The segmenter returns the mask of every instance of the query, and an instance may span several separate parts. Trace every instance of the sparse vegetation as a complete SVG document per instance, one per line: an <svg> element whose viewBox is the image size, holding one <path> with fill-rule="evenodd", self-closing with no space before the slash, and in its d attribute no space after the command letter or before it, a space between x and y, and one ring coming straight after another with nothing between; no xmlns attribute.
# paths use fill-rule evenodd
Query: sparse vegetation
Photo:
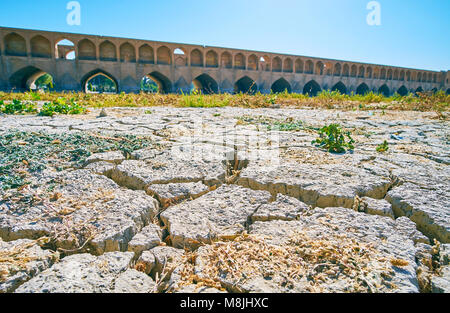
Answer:
<svg viewBox="0 0 450 313"><path fill-rule="evenodd" d="M388 146L388 142L385 140L384 142L376 147L376 151L379 152L384 152L388 151L389 147Z"/></svg>
<svg viewBox="0 0 450 313"><path fill-rule="evenodd" d="M31 173L37 172L41 171L50 166L60 170L71 167L76 167L81 166L90 155L94 153L122 150L125 154L130 154L131 152L151 145L152 141L145 137L140 137L133 135L126 135L116 136L109 138L92 134L77 133L61 134L49 134L42 132L31 132L11 131L4 134L0 137L0 189L4 189L19 188L29 183L29 177Z"/></svg>
<svg viewBox="0 0 450 313"><path fill-rule="evenodd" d="M353 143L355 142L351 136L349 132L344 132L339 124L332 124L322 127L318 132L320 137L317 139L312 141L312 143L319 147L323 148L333 153L342 153L346 151L346 148L350 150L354 149ZM345 141L347 137L348 141Z"/></svg>
<svg viewBox="0 0 450 313"><path fill-rule="evenodd" d="M0 101L8 102L13 100L28 101L39 101L53 102L61 98L77 103L85 107L133 107L158 106L162 105L180 107L216 107L233 106L253 108L268 108L278 103L281 107L285 106L347 110L398 110L433 111L437 113L439 118L444 119L449 110L450 96L443 91L439 91L435 93L420 93L416 96L411 94L404 96L396 95L388 97L371 92L364 95L349 94L351 95L342 94L337 91L322 91L315 98L303 94L289 93L265 94L257 93L253 95L247 94L222 94L206 95L194 90L189 94L170 94L148 93L142 92L138 94L93 94L77 92L60 93L52 92L38 93L34 92L18 93L10 93L0 92Z"/></svg>

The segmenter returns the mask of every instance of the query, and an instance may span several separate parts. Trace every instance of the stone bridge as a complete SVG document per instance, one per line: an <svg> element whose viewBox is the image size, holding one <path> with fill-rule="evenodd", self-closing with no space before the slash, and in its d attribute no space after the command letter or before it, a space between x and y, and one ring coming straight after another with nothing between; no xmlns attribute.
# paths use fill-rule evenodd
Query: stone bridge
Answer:
<svg viewBox="0 0 450 313"><path fill-rule="evenodd" d="M119 92L139 92L142 78L149 77L158 84L160 91L167 93L176 92L189 92L194 86L206 93L227 92L231 93L259 91L265 93L285 91L314 94L324 89L337 90L343 93L355 92L361 94L372 91L390 95L396 92L403 95L409 92L437 90L442 89L450 92L450 71L432 71L301 56L205 46L78 34L0 27L0 90L27 90L32 88L34 81L45 73L53 76L55 91L86 91L88 81L99 75L107 76L114 81ZM66 44L68 39L73 45ZM75 58L68 58L71 53Z"/></svg>

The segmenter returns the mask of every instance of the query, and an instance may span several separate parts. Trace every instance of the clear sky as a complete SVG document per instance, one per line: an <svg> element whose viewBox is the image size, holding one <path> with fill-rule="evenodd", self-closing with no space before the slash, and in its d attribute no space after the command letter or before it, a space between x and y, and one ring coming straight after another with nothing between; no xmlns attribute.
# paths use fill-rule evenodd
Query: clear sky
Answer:
<svg viewBox="0 0 450 313"><path fill-rule="evenodd" d="M369 26L366 19L371 10L367 9L368 0L182 0L79 0L81 7L81 25L67 25L67 0L47 0L43 1L27 0L0 0L0 26L80 33L216 46L320 57L433 70L450 70L450 0L378 0L381 7L381 26Z"/></svg>

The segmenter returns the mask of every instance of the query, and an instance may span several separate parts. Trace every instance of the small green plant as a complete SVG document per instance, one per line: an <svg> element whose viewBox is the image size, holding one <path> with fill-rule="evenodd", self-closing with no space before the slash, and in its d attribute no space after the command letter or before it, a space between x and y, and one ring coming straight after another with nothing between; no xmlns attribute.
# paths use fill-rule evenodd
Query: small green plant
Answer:
<svg viewBox="0 0 450 313"><path fill-rule="evenodd" d="M0 101L0 113L9 114L18 114L29 113L33 113L37 112L35 105L29 102L23 102L19 100L13 98L12 102L6 104L2 101Z"/></svg>
<svg viewBox="0 0 450 313"><path fill-rule="evenodd" d="M355 142L351 136L349 132L344 132L339 124L332 124L323 127L317 131L320 137L310 143L312 143L319 147L326 149L330 152L335 153L341 153L345 152L347 147L350 151L354 149L353 143ZM348 141L345 141L347 137Z"/></svg>
<svg viewBox="0 0 450 313"><path fill-rule="evenodd" d="M384 142L376 147L376 151L379 152L384 152L388 151L389 147L388 146L388 142L385 140Z"/></svg>
<svg viewBox="0 0 450 313"><path fill-rule="evenodd" d="M150 110L146 110L145 109L144 114L151 114L154 113Z"/></svg>
<svg viewBox="0 0 450 313"><path fill-rule="evenodd" d="M65 114L82 114L86 112L85 108L77 103L72 99L67 101L63 98L59 98L52 102L45 103L42 107L39 113L40 116L52 116L56 113Z"/></svg>

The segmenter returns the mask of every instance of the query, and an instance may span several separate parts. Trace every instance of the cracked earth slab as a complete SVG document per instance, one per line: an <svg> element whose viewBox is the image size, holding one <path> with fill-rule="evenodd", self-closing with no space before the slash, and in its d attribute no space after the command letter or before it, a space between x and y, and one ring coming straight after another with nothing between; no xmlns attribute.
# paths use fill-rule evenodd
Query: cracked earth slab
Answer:
<svg viewBox="0 0 450 313"><path fill-rule="evenodd" d="M90 254L77 254L66 257L49 269L42 272L32 279L20 286L15 292L19 293L120 293L151 292L156 286L155 282L148 276L143 273L130 268L134 254L131 252L111 252L98 256L94 256Z"/></svg>
<svg viewBox="0 0 450 313"><path fill-rule="evenodd" d="M267 222L256 222L250 226L250 235L260 236L265 239L256 246L249 244L244 240L229 244L223 243L214 249L209 245L201 247L198 251L194 272L202 278L212 278L210 273L216 273L211 267L215 259L214 255L221 249L232 255L231 251L248 250L248 254L241 254L242 259L231 259L240 270L237 274L229 269L233 268L224 266L215 277L229 290L248 292L354 292L360 288L367 290L372 289L377 292L419 292L416 270L417 266L415 259L416 248L410 234L416 232L415 225L403 217L395 221L389 218L369 215L344 208L317 208L309 214L303 215L299 220L289 221L276 220ZM396 266L395 260L402 260L401 265ZM312 258L316 252L323 257ZM348 268L342 262L348 262L352 265ZM336 252L336 259L330 257ZM310 244L303 245L306 241Z"/></svg>
<svg viewBox="0 0 450 313"><path fill-rule="evenodd" d="M257 191L248 189L234 185L222 185L222 186L195 200L179 204L169 208L160 215L163 222L167 227L169 234L170 241L174 247L185 248L183 247L193 248L197 247L202 243L206 243L217 238L232 238L243 232L252 214L263 204L269 202L271 195L265 191Z"/></svg>
<svg viewBox="0 0 450 313"><path fill-rule="evenodd" d="M54 174L51 180L59 182L52 192L38 199L37 203L31 207L27 207L20 203L14 203L11 199L0 205L0 237L7 241L23 238L37 239L42 236L50 236L53 240L53 245L57 248L63 249L66 253L88 251L97 255L111 251L126 251L128 242L146 225L152 220L158 211L158 204L155 199L147 195L142 191L135 191L121 188L111 180L103 176L97 175L88 170L76 170Z"/></svg>
<svg viewBox="0 0 450 313"><path fill-rule="evenodd" d="M18 287L29 280L36 275L52 266L59 258L59 254L48 250L43 250L37 241L26 239L21 239L9 242L5 242L0 239L0 293L12 292Z"/></svg>

